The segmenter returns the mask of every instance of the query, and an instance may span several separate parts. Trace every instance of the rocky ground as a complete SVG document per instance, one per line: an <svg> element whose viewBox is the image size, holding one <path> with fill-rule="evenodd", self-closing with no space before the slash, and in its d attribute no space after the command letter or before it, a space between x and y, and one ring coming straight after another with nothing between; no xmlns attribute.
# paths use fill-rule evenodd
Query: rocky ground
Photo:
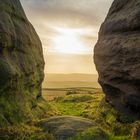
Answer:
<svg viewBox="0 0 140 140"><path fill-rule="evenodd" d="M57 117L52 117L47 120L43 120L41 123L42 127L43 125L44 130L48 131L49 132L54 134L56 138L63 140L64 138L64 140L74 136L78 133L82 132L87 129L92 127L96 125L91 121L93 120L86 119L81 117L71 116L55 116Z"/></svg>
<svg viewBox="0 0 140 140"><path fill-rule="evenodd" d="M98 93L96 88L94 93L94 91L92 88L92 92L86 92L84 93L79 91L69 91L64 95L58 96L58 91L56 95L55 93L56 89L55 88L54 93L56 97L48 99L45 92L43 94L46 104L46 112L42 119L38 119L34 118L32 121L30 120L26 122L17 124L10 125L7 127L3 127L0 131L0 139L3 140L22 140L20 139L27 140L139 140L140 133L139 130L140 126L140 122L134 120L130 117L123 114L119 114L113 107L104 100L104 94L99 89ZM40 103L40 108L42 105L44 109L44 104Z"/></svg>
<svg viewBox="0 0 140 140"><path fill-rule="evenodd" d="M46 115L47 119L43 119L41 122L41 127L46 131L52 134L56 139L65 140L120 140L136 140L138 136L138 132L139 122L133 120L133 118L120 114L110 105L104 100L104 95L102 91L100 90L94 89L90 90L93 92L84 92L79 90L76 92L73 88L73 91L69 91L64 95L58 96L58 94L56 91L56 98L55 96L52 100L52 96L50 101L48 98L48 96L44 95L48 93L43 94L47 101L50 108ZM54 89L54 95L55 93L56 89L55 91Z"/></svg>

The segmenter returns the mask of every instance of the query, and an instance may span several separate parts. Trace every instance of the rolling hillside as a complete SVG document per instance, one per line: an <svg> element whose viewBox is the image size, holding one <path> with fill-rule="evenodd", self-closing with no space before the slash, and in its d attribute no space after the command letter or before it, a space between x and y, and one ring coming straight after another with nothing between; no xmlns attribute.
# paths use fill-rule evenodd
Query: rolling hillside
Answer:
<svg viewBox="0 0 140 140"><path fill-rule="evenodd" d="M96 88L100 87L97 81L98 81L98 77L97 75L87 74L46 74L45 80L44 80L43 84L43 88L63 88L78 87L91 87Z"/></svg>

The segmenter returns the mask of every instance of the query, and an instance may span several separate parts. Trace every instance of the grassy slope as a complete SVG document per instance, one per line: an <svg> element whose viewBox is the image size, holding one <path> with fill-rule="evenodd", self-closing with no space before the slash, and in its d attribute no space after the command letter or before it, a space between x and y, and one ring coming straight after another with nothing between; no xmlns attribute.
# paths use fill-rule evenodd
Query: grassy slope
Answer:
<svg viewBox="0 0 140 140"><path fill-rule="evenodd" d="M118 115L118 114L113 107L112 107L107 103L103 100L104 96L104 94L99 90L98 94L96 89L94 95L93 90L92 88L92 94L87 93L73 92L68 91L67 95L62 95L59 97L57 97L57 93L55 98L49 101L52 110L51 111L50 115L64 115L81 116L86 118L91 119L96 123L98 127L89 129L84 132L79 134L75 137L74 138L70 138L70 140L94 140L92 139L99 140L135 140L138 135L137 134L139 123L140 122L133 122L133 120L127 116ZM45 94L44 92L44 97L46 97ZM55 91L54 89L54 93L55 95Z"/></svg>
<svg viewBox="0 0 140 140"><path fill-rule="evenodd" d="M113 107L112 107L102 99L105 97L101 90L86 88L80 90L78 87L78 90L76 89L69 90L65 89L65 94L58 96L58 93L56 89L51 91L56 96L54 96L49 99L45 91L43 93L44 99L45 97L48 103L46 110L47 110L46 114L47 115L43 118L46 119L52 116L61 115L59 116L64 115L79 116L90 119L95 122L97 126L86 130L83 132L76 135L75 137L69 138L69 140L138 140L140 124L138 121L134 122L128 116L124 116L118 115L118 114ZM15 125L16 126L11 125L7 128L4 128L0 130L0 140L22 140L20 139L27 140L56 140L54 136L53 135L43 131L43 130L38 124L39 120L32 120L32 122L28 122L23 124Z"/></svg>

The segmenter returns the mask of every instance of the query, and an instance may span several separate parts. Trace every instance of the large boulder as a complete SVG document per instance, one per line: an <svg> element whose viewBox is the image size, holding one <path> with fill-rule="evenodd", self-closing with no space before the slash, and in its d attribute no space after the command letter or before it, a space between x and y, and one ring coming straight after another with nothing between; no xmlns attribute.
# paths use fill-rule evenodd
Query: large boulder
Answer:
<svg viewBox="0 0 140 140"><path fill-rule="evenodd" d="M39 38L36 32L33 27L27 19L19 0L0 0L0 58L0 126L5 125L5 123L10 124L23 120L27 120L31 118L42 114L42 109L38 106L39 102L42 102L41 95L41 84L44 77L44 62L42 50L42 46Z"/></svg>
<svg viewBox="0 0 140 140"><path fill-rule="evenodd" d="M94 58L97 70L99 74L99 81L106 95L106 100L116 107L120 111L118 112L129 113L135 115L138 117L140 116L140 0L115 0L112 5L107 17L101 27L99 34L99 38L94 51Z"/></svg>
<svg viewBox="0 0 140 140"><path fill-rule="evenodd" d="M96 126L91 120L80 117L70 116L57 116L55 117L50 118L47 120L42 120L40 123L40 124L44 129L46 131L51 133L57 137L57 139L64 140L65 140L76 135L81 132L83 132L83 131L88 129L89 128Z"/></svg>

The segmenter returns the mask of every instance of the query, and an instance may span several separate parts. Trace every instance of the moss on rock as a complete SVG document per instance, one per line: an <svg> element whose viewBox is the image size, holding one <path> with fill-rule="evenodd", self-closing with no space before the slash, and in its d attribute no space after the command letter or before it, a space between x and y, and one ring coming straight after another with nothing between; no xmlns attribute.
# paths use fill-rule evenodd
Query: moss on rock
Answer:
<svg viewBox="0 0 140 140"><path fill-rule="evenodd" d="M33 27L28 20L24 12L19 0L0 0L0 7L1 11L0 16L0 128L18 123L25 122L40 117L44 114L46 105L41 96L41 86L44 76L44 62L41 42L36 32Z"/></svg>

